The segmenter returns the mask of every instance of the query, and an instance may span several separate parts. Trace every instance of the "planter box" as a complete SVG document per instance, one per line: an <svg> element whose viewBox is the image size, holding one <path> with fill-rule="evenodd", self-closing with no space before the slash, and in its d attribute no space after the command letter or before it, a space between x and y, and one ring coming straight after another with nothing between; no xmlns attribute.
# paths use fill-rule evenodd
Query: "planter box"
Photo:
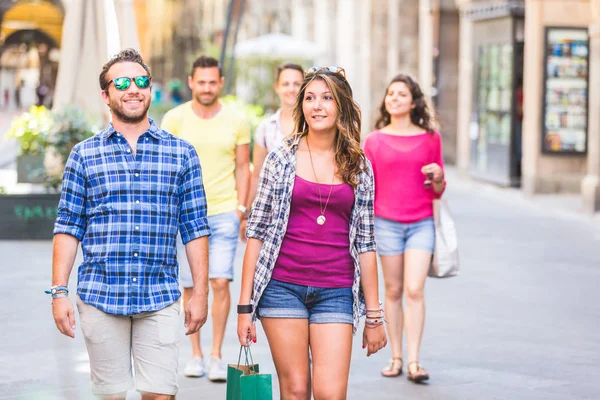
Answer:
<svg viewBox="0 0 600 400"><path fill-rule="evenodd" d="M44 155L20 155L16 157L17 171L17 183L44 183L46 172L44 165Z"/></svg>
<svg viewBox="0 0 600 400"><path fill-rule="evenodd" d="M29 194L25 195L0 195L0 240L51 240L53 237L53 228L57 213L57 206L60 198L60 194Z"/></svg>

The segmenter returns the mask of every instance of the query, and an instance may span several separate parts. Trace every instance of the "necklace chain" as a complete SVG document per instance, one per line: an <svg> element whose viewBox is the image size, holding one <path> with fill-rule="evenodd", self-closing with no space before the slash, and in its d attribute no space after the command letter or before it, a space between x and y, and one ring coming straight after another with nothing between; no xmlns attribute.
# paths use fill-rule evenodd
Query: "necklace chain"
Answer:
<svg viewBox="0 0 600 400"><path fill-rule="evenodd" d="M324 214L328 205L330 198L332 192L335 174L335 172L332 177L332 181L329 193L324 207L323 207L320 187L314 166L313 162L312 155L308 141L308 138L306 138L306 142L308 150L309 150L309 154L311 165L313 172L318 188L321 216L324 216Z"/></svg>

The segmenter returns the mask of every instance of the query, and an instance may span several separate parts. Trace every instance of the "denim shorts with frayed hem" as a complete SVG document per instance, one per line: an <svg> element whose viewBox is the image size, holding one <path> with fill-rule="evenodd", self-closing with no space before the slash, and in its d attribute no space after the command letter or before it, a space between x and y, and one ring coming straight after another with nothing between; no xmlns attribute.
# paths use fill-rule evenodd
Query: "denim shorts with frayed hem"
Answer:
<svg viewBox="0 0 600 400"><path fill-rule="evenodd" d="M257 312L258 318L285 318L308 319L308 323L332 323L353 324L353 297L352 288L323 288L293 284L271 279L264 291L258 305Z"/></svg>
<svg viewBox="0 0 600 400"><path fill-rule="evenodd" d="M433 254L435 242L435 228L433 218L428 218L412 223L402 223L386 219L379 217L375 217L375 235L377 246L377 252L382 256L390 256L403 254L407 250L423 250Z"/></svg>

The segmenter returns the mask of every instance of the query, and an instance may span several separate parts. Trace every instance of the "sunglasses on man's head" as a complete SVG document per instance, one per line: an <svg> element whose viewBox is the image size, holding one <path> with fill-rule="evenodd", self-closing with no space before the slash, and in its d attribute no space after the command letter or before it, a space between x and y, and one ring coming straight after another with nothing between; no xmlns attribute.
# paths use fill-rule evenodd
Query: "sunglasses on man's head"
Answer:
<svg viewBox="0 0 600 400"><path fill-rule="evenodd" d="M114 83L116 89L120 91L124 91L128 89L131 85L132 80L135 81L136 86L141 89L145 89L150 86L151 78L150 76L139 76L134 78L124 77L119 77L115 78L108 82L107 90L110 83Z"/></svg>
<svg viewBox="0 0 600 400"><path fill-rule="evenodd" d="M327 71L332 73L341 75L345 80L346 76L345 70L343 67L333 66L315 66L306 70L304 74L306 76L311 74L315 74L322 71Z"/></svg>

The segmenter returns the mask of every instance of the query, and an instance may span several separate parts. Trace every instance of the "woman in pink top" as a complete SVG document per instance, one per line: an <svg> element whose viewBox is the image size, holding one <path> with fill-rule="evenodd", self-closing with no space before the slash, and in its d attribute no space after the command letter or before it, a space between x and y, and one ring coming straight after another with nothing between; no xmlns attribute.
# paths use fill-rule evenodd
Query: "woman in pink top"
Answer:
<svg viewBox="0 0 600 400"><path fill-rule="evenodd" d="M261 172L256 198L247 225L248 242L244 258L238 315L238 337L242 346L256 341L255 319L259 318L266 334L277 372L282 399L310 399L312 393L315 399L346 399L353 335L358 329L359 319L366 314L363 344L368 356L386 345L385 329L379 303L373 204L373 177L371 168L360 147L360 110L354 100L343 69L338 67L315 67L306 71L294 110L295 132L285 143L268 154Z"/></svg>
<svg viewBox="0 0 600 400"><path fill-rule="evenodd" d="M425 311L424 302L424 286L434 249L435 233L433 221L432 201L441 196L445 188L441 141L439 133L435 131L433 116L419 86L410 76L401 74L395 77L389 85L380 108L381 115L376 124L378 130L370 134L364 144L365 154L372 164L375 178L375 234L385 282L385 309L392 352L392 360L381 372L386 377L401 375L403 364L402 340L403 326L406 331L408 356L407 370L409 379L417 383L429 379L429 375L419 364L419 350L423 331ZM402 295L406 295L406 306L403 311Z"/></svg>

